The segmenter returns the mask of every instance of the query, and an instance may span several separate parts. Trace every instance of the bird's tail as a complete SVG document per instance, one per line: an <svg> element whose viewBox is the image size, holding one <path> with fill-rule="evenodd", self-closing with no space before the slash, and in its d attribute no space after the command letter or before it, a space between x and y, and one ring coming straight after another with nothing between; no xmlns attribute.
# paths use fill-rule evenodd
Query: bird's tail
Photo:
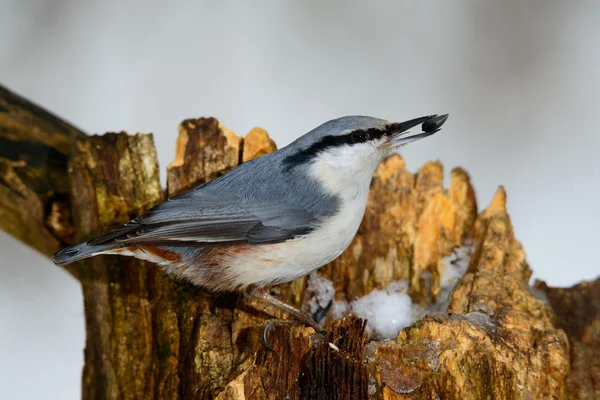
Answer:
<svg viewBox="0 0 600 400"><path fill-rule="evenodd" d="M87 245L86 242L83 242L78 244L67 247L61 250L54 254L53 259L54 263L59 266L63 266L104 252L104 251L108 249L106 245Z"/></svg>

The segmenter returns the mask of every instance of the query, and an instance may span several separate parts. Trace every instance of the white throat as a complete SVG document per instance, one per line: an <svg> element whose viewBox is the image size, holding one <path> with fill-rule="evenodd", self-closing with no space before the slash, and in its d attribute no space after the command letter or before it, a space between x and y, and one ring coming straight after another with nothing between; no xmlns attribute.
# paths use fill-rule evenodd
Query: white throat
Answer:
<svg viewBox="0 0 600 400"><path fill-rule="evenodd" d="M342 146L330 149L317 156L315 160L311 163L309 170L310 175L319 181L330 194L337 196L345 202L360 198L366 203L366 198L371 180L376 168L383 159L384 155L370 144L366 143L352 146Z"/></svg>

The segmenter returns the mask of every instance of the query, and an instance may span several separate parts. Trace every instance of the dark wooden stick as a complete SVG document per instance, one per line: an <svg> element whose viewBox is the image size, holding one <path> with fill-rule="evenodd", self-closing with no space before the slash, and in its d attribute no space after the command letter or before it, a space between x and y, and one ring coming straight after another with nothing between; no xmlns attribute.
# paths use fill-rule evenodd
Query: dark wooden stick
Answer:
<svg viewBox="0 0 600 400"><path fill-rule="evenodd" d="M0 228L49 257L62 246L73 242L74 238L70 215L69 197L68 162L74 140L86 136L82 131L0 85Z"/></svg>

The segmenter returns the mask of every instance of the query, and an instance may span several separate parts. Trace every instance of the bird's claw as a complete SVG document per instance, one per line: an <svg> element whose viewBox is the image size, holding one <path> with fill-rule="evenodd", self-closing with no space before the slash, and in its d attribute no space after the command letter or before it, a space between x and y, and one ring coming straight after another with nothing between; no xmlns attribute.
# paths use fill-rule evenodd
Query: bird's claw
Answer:
<svg viewBox="0 0 600 400"><path fill-rule="evenodd" d="M302 325L302 323L298 321L288 320L282 321L268 321L264 328L263 335L263 341L265 348L269 351L276 352L276 350L270 345L269 340L269 333L275 328L277 324L300 325ZM324 335L328 332L318 325L314 326L310 326L319 334Z"/></svg>
<svg viewBox="0 0 600 400"><path fill-rule="evenodd" d="M263 334L263 341L266 348L269 351L276 352L270 344L268 338L269 332L274 328L275 324L273 321L268 321L264 329Z"/></svg>

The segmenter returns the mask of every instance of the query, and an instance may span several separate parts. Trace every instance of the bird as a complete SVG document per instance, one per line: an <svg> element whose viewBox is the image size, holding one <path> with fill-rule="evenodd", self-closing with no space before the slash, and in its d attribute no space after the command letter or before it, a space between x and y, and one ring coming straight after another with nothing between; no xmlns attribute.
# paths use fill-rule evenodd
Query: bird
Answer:
<svg viewBox="0 0 600 400"><path fill-rule="evenodd" d="M361 115L345 116L325 122L278 150L246 162L216 179L192 188L153 207L141 215L99 236L60 250L53 257L54 264L62 266L100 254L131 256L158 264L168 273L212 292L237 292L257 297L294 317L299 322L321 331L321 327L309 314L286 303L271 294L270 290L273 286L300 278L336 259L350 244L356 234L365 212L371 180L376 168L383 160L403 146L436 133L447 120L449 114L434 114L398 123ZM413 135L409 130L419 125L422 129Z"/></svg>

